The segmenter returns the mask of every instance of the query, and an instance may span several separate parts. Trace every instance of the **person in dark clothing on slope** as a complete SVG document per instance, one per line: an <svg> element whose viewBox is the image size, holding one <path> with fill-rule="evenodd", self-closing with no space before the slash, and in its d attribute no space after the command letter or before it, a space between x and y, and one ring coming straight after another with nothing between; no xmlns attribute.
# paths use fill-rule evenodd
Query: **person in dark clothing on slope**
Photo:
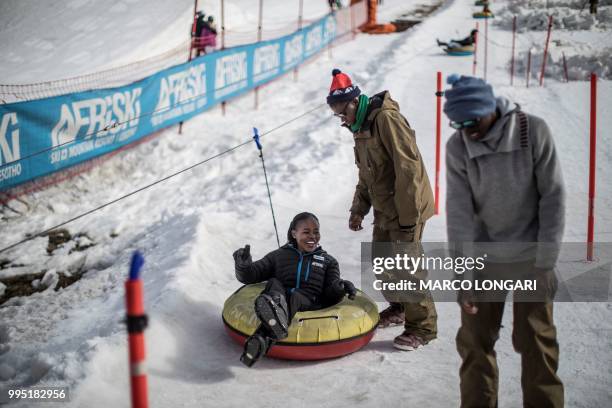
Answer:
<svg viewBox="0 0 612 408"><path fill-rule="evenodd" d="M255 300L255 311L262 324L246 341L241 359L244 364L249 367L262 357L276 341L287 337L289 325L297 312L318 309L338 302L347 294L351 300L356 296L355 286L349 281L340 279L338 261L319 246L320 237L319 222L314 214L304 212L295 216L288 229L286 244L255 262L251 258L249 245L234 252L236 279L245 284L250 284L267 281L265 289Z"/></svg>
<svg viewBox="0 0 612 408"><path fill-rule="evenodd" d="M474 45L478 31L479 30L473 29L470 33L470 35L460 40L451 40L447 43L448 42L442 42L436 39L438 46L444 46L448 48L459 48Z"/></svg>

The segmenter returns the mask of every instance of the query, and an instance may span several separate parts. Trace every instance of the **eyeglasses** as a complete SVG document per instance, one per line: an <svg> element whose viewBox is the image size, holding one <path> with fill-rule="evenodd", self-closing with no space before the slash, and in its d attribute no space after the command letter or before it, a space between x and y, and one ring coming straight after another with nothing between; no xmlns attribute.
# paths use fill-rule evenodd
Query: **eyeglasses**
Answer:
<svg viewBox="0 0 612 408"><path fill-rule="evenodd" d="M343 110L339 113L334 113L333 116L338 117L346 117L347 115L347 111L348 107L351 103L353 101L348 101L345 105Z"/></svg>
<svg viewBox="0 0 612 408"><path fill-rule="evenodd" d="M480 118L475 118L477 119L472 119L460 122L458 122L450 121L449 126L454 129L459 130L464 128L468 128L473 127L478 125L480 121Z"/></svg>

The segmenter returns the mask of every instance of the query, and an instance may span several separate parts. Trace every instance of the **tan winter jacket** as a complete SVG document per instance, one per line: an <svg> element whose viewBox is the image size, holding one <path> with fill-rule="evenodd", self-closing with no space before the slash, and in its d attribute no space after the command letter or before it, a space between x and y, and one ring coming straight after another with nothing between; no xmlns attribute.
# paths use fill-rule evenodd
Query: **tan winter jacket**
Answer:
<svg viewBox="0 0 612 408"><path fill-rule="evenodd" d="M350 212L365 216L372 206L374 210L374 224L386 230L391 230L424 222L432 216L434 211L434 201L432 191L423 161L417 146L414 132L399 111L399 106L390 96L388 90L371 97L366 119L360 130L353 135L355 144L354 149L356 164L359 170L359 178Z"/></svg>

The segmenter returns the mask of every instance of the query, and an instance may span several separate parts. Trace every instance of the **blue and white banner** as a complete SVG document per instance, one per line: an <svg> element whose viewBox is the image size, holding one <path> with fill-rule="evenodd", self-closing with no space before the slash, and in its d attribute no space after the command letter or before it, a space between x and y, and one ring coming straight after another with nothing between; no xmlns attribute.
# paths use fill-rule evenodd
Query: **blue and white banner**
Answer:
<svg viewBox="0 0 612 408"><path fill-rule="evenodd" d="M82 92L26 102L0 105L0 191L6 190L28 181L83 162L130 144L158 130L188 119L223 101L236 97L293 69L328 45L336 37L336 23L334 15L329 15L293 34L276 39L224 50L196 58L190 62L166 69L139 81L123 87Z"/></svg>

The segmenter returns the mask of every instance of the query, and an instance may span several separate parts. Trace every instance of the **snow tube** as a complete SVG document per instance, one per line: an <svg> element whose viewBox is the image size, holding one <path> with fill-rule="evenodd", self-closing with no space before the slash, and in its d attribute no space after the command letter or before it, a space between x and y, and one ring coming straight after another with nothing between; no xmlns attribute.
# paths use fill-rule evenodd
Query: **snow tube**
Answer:
<svg viewBox="0 0 612 408"><path fill-rule="evenodd" d="M474 46L470 45L470 46L459 47L453 48L444 48L444 50L448 55L455 56L466 56L473 55L474 53Z"/></svg>
<svg viewBox="0 0 612 408"><path fill-rule="evenodd" d="M377 306L375 302L359 290L356 299L350 300L346 297L337 304L320 310L300 312L295 315L289 327L288 337L277 343L270 349L267 355L274 358L293 360L320 360L343 356L356 351L368 344L374 335L379 318ZM243 345L249 335L254 333L260 323L254 312L254 303L255 299L265 287L265 282L241 287L225 301L222 316L225 327L230 337L239 344Z"/></svg>
<svg viewBox="0 0 612 408"><path fill-rule="evenodd" d="M491 12L477 12L473 13L473 18L478 19L483 19L494 18L494 14Z"/></svg>

